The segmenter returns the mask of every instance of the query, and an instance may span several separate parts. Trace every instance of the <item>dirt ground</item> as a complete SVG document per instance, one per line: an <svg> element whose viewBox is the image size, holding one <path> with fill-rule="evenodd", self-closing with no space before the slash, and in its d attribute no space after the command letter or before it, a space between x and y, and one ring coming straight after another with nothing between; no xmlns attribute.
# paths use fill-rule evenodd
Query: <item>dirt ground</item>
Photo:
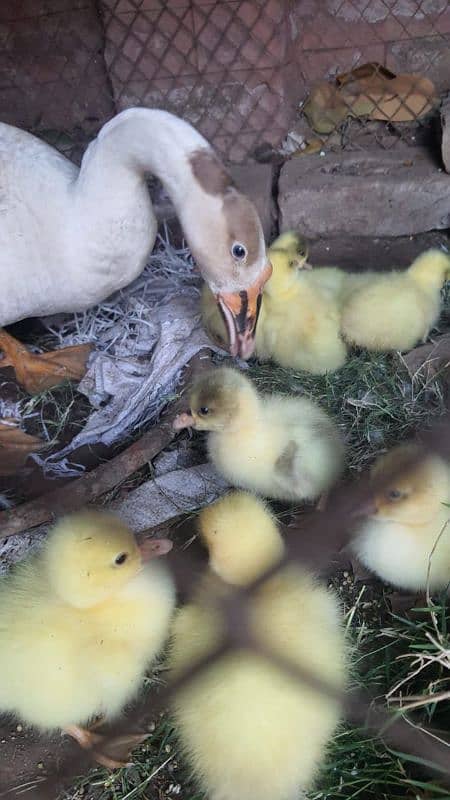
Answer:
<svg viewBox="0 0 450 800"><path fill-rule="evenodd" d="M28 797L33 798L33 788L45 779L46 775L57 769L60 760L66 757L70 749L76 746L67 738L60 735L45 737L12 721L2 718L0 722L0 798L18 797L18 787L28 788Z"/></svg>

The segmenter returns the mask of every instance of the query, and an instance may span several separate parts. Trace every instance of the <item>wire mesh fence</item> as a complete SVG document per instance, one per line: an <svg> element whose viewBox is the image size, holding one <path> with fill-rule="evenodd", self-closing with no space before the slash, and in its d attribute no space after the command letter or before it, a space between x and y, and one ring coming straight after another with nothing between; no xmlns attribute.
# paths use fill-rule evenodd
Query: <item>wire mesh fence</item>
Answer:
<svg viewBox="0 0 450 800"><path fill-rule="evenodd" d="M450 87L450 9L446 0L298 0L288 3L281 0L168 0L4 0L0 7L0 118L38 134L78 162L87 143L113 113L134 105L165 108L191 121L230 161L242 161L265 144L276 149L291 135L291 153L318 141L332 147L390 147L399 141L410 142L432 130L440 98ZM401 716L392 717L370 697L351 695L341 698L350 719L386 737L394 748L422 758L444 775L450 775L448 744L423 731L418 732ZM366 485L337 492L332 511L316 513L291 549L289 557L320 568L350 538L356 513L367 497ZM182 678L183 682L238 645L254 646L243 625L248 598L262 583L230 596L223 610L227 633L221 647ZM58 767L57 773L28 789L35 800L54 800L65 784L86 766L85 755L76 751ZM179 589L189 596L199 567L182 553L171 561ZM429 446L450 459L449 422L429 439ZM166 706L182 680L148 700L153 712ZM147 709L144 704L120 723L121 733L140 721ZM312 675L296 673L295 677L324 692ZM290 665L277 662L278 668L292 670ZM7 796L16 797L22 793L11 790Z"/></svg>
<svg viewBox="0 0 450 800"><path fill-rule="evenodd" d="M450 87L450 10L446 0L263 0L42 0L4 0L0 9L0 118L41 135L77 161L87 142L113 113L134 105L165 108L191 121L231 161L243 161L264 146L277 149L291 132L291 152L319 140L334 148L349 147L390 146L400 139L409 143L430 130L442 96Z"/></svg>
<svg viewBox="0 0 450 800"><path fill-rule="evenodd" d="M332 568L338 552L351 541L362 515L375 494L381 492L431 452L450 460L450 421L447 417L428 433L422 435L423 447L394 470L386 471L374 482L363 476L360 480L334 490L332 500L325 510L312 512L306 525L301 525L301 535L296 535L297 521L293 520L289 525L288 549L282 560L244 587L232 588L225 594L215 594L210 597L223 618L223 633L217 644L158 692L143 699L107 732L102 747L102 752L112 751L138 729L143 730L150 711L154 715L170 707L175 694L223 658L235 651L249 650L272 662L276 668L308 686L311 691L321 693L331 700L340 702L343 713L351 723L377 737L395 751L418 760L426 772L438 781L443 793L450 784L449 734L415 723L414 714L392 709L366 691L352 690L341 693L306 667L300 667L271 650L253 633L250 618L252 600L266 583L292 562L326 576ZM12 788L3 795L9 799L32 795L34 800L55 800L74 778L88 769L89 757L74 745L51 774ZM179 551L169 555L169 564L179 593L187 602L194 594L204 565L186 551ZM444 679L435 686L436 700L442 695L448 698Z"/></svg>

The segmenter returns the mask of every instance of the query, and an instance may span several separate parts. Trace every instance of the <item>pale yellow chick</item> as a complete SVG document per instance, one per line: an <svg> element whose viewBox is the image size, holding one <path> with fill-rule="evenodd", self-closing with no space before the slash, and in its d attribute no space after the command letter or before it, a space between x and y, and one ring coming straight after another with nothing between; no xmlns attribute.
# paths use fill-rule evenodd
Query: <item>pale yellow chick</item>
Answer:
<svg viewBox="0 0 450 800"><path fill-rule="evenodd" d="M59 728L73 735L83 746L90 747L98 737L81 728L97 715L108 719L120 713L126 704L139 692L145 672L161 648L167 636L175 599L172 579L162 564L145 562L168 551L172 544L167 540L150 540L139 547L128 527L111 514L86 511L61 520L49 535L41 551L22 562L8 575L0 579L0 712L11 712L24 722L45 731Z"/></svg>
<svg viewBox="0 0 450 800"><path fill-rule="evenodd" d="M342 309L341 330L344 337L349 343L375 351L408 351L421 341L425 340L438 319L441 311L441 288L450 274L450 257L439 249L432 249L421 254L405 272L394 271L386 274L366 273L363 277L365 281L364 285L356 287L346 299Z"/></svg>
<svg viewBox="0 0 450 800"><path fill-rule="evenodd" d="M250 380L238 370L221 368L204 374L194 386L189 397L190 411L177 417L173 426L178 430L189 427L210 432L207 443L209 456L218 471L233 485L251 490L267 497L289 500L314 500L336 481L344 466L344 447L335 424L322 409L306 398L295 398L276 395L260 395Z"/></svg>
<svg viewBox="0 0 450 800"><path fill-rule="evenodd" d="M415 591L422 591L429 585L431 591L443 589L450 584L450 527L446 527L450 516L450 509L443 504L450 504L450 466L437 456L427 456L415 467L410 466L397 477L393 477L386 489L375 497L372 512L353 542L353 550L364 565L384 580L400 588ZM403 444L396 447L377 461L372 472L373 478L378 478L395 470L402 470L402 465L418 453L417 444Z"/></svg>
<svg viewBox="0 0 450 800"><path fill-rule="evenodd" d="M277 239L269 250L269 256L273 269L272 276L264 289L262 314L258 323L256 341L256 355L262 360L273 360L282 366L306 371L315 374L322 374L336 370L346 362L347 349L340 333L340 308L336 298L336 289L324 281L317 281L315 275L323 270L305 270L305 264L296 255L301 241L294 232L286 232Z"/></svg>
<svg viewBox="0 0 450 800"><path fill-rule="evenodd" d="M223 658L174 696L174 713L177 729L186 758L209 800L297 800L300 791L310 787L324 758L326 746L339 721L340 705L284 672L264 658L243 649ZM346 650L338 605L335 597L305 572L290 566L262 585L250 602L250 631L264 646L295 665L303 667L337 691L344 689L346 681ZM201 513L199 519L201 536L208 548L211 569L230 585L244 586L280 560L283 553L283 544L274 519L262 502L250 495L234 492ZM181 609L175 618L170 657L173 677L177 675L220 643L222 623L214 604L214 596L228 592L226 585L216 586L207 574L193 603Z"/></svg>
<svg viewBox="0 0 450 800"><path fill-rule="evenodd" d="M293 232L288 232L278 237L268 250L268 258L272 265L272 275L270 280L278 281L274 271L278 264L289 265L289 272L294 274L296 269L310 269L307 263L308 247L306 243L300 236ZM202 286L201 301L202 320L205 328L213 340L226 349L228 345L228 337L227 330L216 299L206 283ZM261 301L261 306L257 329L260 334L264 326L265 312L265 298L263 289Z"/></svg>

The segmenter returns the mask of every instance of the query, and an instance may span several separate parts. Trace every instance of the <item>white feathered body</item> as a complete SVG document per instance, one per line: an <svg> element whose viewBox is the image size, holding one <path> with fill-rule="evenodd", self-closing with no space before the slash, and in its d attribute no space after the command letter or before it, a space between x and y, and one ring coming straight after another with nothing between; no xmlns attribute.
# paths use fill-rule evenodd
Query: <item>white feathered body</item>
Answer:
<svg viewBox="0 0 450 800"><path fill-rule="evenodd" d="M82 169L89 164L89 173L80 183L78 168L44 142L26 132L5 124L0 124L0 273L2 277L2 290L0 298L0 326L31 316L86 309L128 283L139 274L153 245L156 233L156 224L144 178L120 159L108 159L105 151L99 150L98 140L94 141L85 154Z"/></svg>

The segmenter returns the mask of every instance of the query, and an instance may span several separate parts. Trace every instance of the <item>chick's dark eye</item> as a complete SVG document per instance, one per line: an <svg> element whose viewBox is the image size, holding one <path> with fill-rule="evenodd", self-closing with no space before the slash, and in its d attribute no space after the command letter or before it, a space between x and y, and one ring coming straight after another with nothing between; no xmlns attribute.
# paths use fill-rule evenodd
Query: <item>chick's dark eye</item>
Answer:
<svg viewBox="0 0 450 800"><path fill-rule="evenodd" d="M398 489L393 489L387 492L387 494L389 499L393 501L398 500L402 497L402 492Z"/></svg>
<svg viewBox="0 0 450 800"><path fill-rule="evenodd" d="M201 406L198 412L199 414L204 416L208 414L209 412L209 408L205 406L202 407Z"/></svg>
<svg viewBox="0 0 450 800"><path fill-rule="evenodd" d="M239 260L243 260L245 259L247 255L247 251L244 245L243 245L239 243L234 243L231 249L232 254L235 259Z"/></svg>
<svg viewBox="0 0 450 800"><path fill-rule="evenodd" d="M117 565L121 565L125 563L128 557L128 554L126 553L121 553L115 557L115 564Z"/></svg>

